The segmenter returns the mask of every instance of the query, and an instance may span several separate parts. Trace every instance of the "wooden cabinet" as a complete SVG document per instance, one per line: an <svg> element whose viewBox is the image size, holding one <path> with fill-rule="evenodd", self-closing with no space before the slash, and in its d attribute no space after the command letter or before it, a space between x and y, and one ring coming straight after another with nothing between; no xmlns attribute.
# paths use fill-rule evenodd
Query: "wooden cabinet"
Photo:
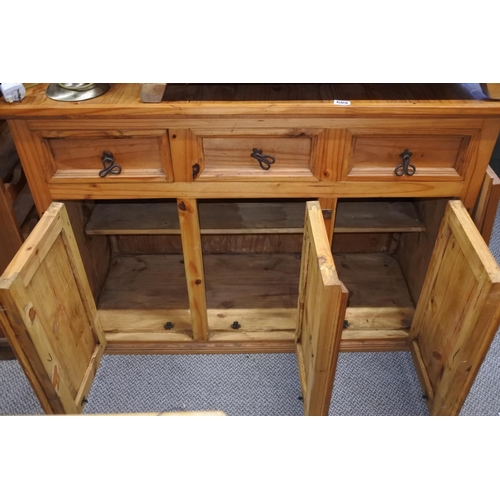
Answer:
<svg viewBox="0 0 500 500"><path fill-rule="evenodd" d="M201 353L296 352L306 415L327 414L339 351L411 350L431 414L458 414L500 321L499 268L470 216L473 211L478 228L488 227L497 199L484 175L500 126L500 104L484 104L444 97L434 106L427 101L356 103L350 109L332 107L331 102L278 104L234 103L175 103L148 105L114 101L112 91L84 106L27 99L16 108L0 108L8 118L39 211L44 216L0 280L0 318L15 351L45 410L50 413L78 413L84 404L102 353ZM100 176L102 151L111 151L123 172ZM406 150L416 170L412 175L395 175ZM131 86L121 86L119 95L130 96Z"/></svg>

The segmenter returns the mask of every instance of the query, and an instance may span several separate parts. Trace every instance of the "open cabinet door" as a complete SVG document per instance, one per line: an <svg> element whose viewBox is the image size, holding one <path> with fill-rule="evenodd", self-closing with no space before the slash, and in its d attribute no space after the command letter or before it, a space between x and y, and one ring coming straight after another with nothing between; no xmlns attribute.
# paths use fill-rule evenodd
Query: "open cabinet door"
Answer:
<svg viewBox="0 0 500 500"><path fill-rule="evenodd" d="M0 320L9 341L45 412L49 414L75 414L81 411L95 374L106 343L98 318L95 304L65 207L60 203L52 203L5 271L0 281Z"/></svg>
<svg viewBox="0 0 500 500"><path fill-rule="evenodd" d="M426 395L431 415L458 415L500 323L500 269L461 201L450 201L447 206L418 303L410 333L410 345L421 383Z"/></svg>
<svg viewBox="0 0 500 500"><path fill-rule="evenodd" d="M304 414L309 415L327 415L330 403L348 297L348 291L338 278L333 259L321 208L318 201L306 202L306 209L298 308L297 353L304 405Z"/></svg>

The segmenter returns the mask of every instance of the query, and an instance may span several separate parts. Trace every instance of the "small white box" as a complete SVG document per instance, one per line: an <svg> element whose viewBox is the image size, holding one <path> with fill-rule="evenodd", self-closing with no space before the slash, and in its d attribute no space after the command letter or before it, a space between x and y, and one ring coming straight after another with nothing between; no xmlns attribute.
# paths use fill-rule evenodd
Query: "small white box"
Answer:
<svg viewBox="0 0 500 500"><path fill-rule="evenodd" d="M0 89L7 103L11 103L21 101L26 95L26 90L22 83L3 83L0 85Z"/></svg>

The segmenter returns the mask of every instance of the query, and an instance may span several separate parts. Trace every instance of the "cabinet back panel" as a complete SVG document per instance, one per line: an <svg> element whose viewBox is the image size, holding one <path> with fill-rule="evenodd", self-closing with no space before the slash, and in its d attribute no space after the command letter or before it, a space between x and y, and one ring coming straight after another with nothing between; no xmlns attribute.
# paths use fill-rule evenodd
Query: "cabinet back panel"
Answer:
<svg viewBox="0 0 500 500"><path fill-rule="evenodd" d="M426 227L426 231L419 233L407 233L401 234L397 255L400 266L414 302L416 304L419 299L424 280L434 247L441 222L443 218L447 202L446 198L435 200L424 200L416 202L417 207L420 216Z"/></svg>

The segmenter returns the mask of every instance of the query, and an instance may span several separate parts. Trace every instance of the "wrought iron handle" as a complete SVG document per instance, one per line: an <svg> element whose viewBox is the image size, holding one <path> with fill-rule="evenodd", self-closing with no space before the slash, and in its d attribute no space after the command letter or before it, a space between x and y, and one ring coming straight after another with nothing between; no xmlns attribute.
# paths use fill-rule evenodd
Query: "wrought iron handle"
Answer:
<svg viewBox="0 0 500 500"><path fill-rule="evenodd" d="M108 174L112 174L116 175L120 174L122 170L121 166L115 163L113 153L104 150L101 156L101 160L103 165L103 169L99 171L99 176L103 178L107 176Z"/></svg>
<svg viewBox="0 0 500 500"><path fill-rule="evenodd" d="M264 155L262 150L256 149L258 148L253 148L253 150L250 156L254 158L259 162L260 166L263 170L269 170L272 164L274 164L276 160L275 159L272 155Z"/></svg>
<svg viewBox="0 0 500 500"><path fill-rule="evenodd" d="M405 175L410 176L414 175L416 171L416 167L410 163L410 159L413 153L406 149L399 155L403 160L403 162L395 168L394 172L396 176L401 176Z"/></svg>

